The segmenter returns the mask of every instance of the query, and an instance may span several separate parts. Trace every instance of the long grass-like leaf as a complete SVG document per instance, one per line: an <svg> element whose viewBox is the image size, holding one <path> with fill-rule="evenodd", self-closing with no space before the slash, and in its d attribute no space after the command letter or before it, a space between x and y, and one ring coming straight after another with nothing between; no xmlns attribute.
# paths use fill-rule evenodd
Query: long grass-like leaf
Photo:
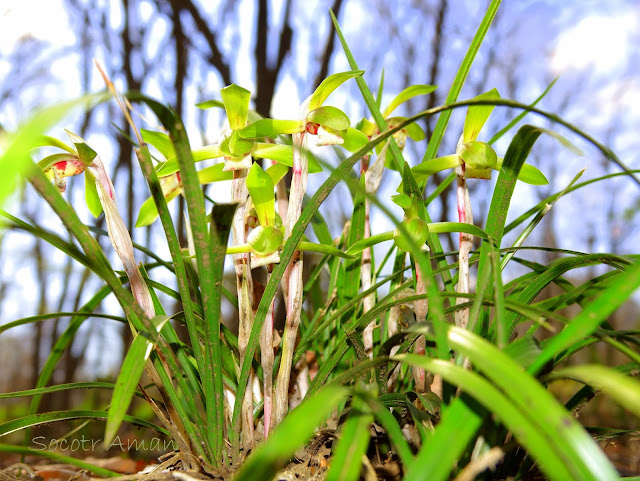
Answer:
<svg viewBox="0 0 640 481"><path fill-rule="evenodd" d="M149 339L150 336L144 331L139 331L136 335L126 354L121 368L121 372L116 381L114 392L112 398L105 430L105 437L104 441L105 445L109 445L116 435L132 399L137 385L144 369L146 363L154 346L154 342ZM158 332L168 319L165 315L163 320L153 321L158 322Z"/></svg>
<svg viewBox="0 0 640 481"><path fill-rule="evenodd" d="M34 449L21 446L17 446L0 443L0 452L5 453L12 453L24 455L37 456L49 459L55 462L60 463L68 464L102 477L117 477L123 474L116 472L100 467L88 462L83 461L74 457L64 455L54 451L41 449Z"/></svg>
<svg viewBox="0 0 640 481"><path fill-rule="evenodd" d="M216 279L213 273L212 247L207 226L203 192L200 186L189 143L184 126L172 111L150 98L137 94L130 94L129 99L142 101L150 107L167 130L174 145L180 169L184 195L186 200L191 230L193 236L205 318L205 328L209 336L210 345L204 354L211 368L200 371L204 378L207 416L207 422L209 426L210 442L213 454L212 462L217 465L222 459L224 424L224 410L219 342L220 322L220 304L216 302ZM154 198L159 197L157 192L152 192Z"/></svg>
<svg viewBox="0 0 640 481"><path fill-rule="evenodd" d="M350 411L342 429L340 437L333 451L333 455L326 478L327 481L355 481L359 479L362 466L361 460L366 451L370 438L369 428L373 420L373 416L364 400L356 393L352 398Z"/></svg>
<svg viewBox="0 0 640 481"><path fill-rule="evenodd" d="M509 207L517 179L521 169L533 145L542 132L534 126L524 126L517 133L508 148L493 195L486 223L486 231L493 241L482 245L478 268L479 291L491 291L489 284L491 266L490 259L490 251L500 247ZM470 320L469 324L476 327L476 332L485 333L488 326L478 322L480 314L481 298L477 297L469 316ZM499 329L503 336L502 341L512 333L507 327L508 319L500 317L501 326L492 325L493 330Z"/></svg>
<svg viewBox="0 0 640 481"><path fill-rule="evenodd" d="M91 317L114 320L121 322L126 323L126 319L120 316L116 316L107 314L75 312L54 312L51 313L27 317L20 319L1 325L0 326L0 334L5 331L18 326L34 323L44 320L61 318L62 317L82 317L86 318Z"/></svg>
<svg viewBox="0 0 640 481"><path fill-rule="evenodd" d="M479 27L476 32L472 41L454 79L446 100L449 104L456 101L461 91L476 55L496 14L501 3L501 0L492 0L488 7ZM435 158L436 156L450 117L452 112L448 111L442 113L438 119L424 156L423 161L428 161Z"/></svg>
<svg viewBox="0 0 640 481"><path fill-rule="evenodd" d="M28 415L0 424L0 436L2 436L21 430L37 426L45 425L54 422L80 419L101 420L106 420L108 414L107 411L91 410L70 410L68 411L55 411L39 414ZM166 430L154 424L135 416L125 415L123 420L132 424L151 429L161 434L169 436L169 434Z"/></svg>
<svg viewBox="0 0 640 481"><path fill-rule="evenodd" d="M557 443L573 473L573 479L598 480L617 479L617 475L606 457L584 430L558 402L532 377L525 375L524 369L508 356L483 339L465 330L451 326L448 332L448 339L452 348L458 350L468 357L474 365L509 397L520 410L533 412L540 417L540 423L549 428L553 439ZM535 369L530 367L530 372Z"/></svg>
<svg viewBox="0 0 640 481"><path fill-rule="evenodd" d="M384 131L388 127L387 123L368 86L363 77L359 76L356 81L365 102L380 132ZM357 70L358 66L356 61L352 54L335 16L331 10L330 12L333 24L350 66L353 70ZM404 169L405 161L399 148L393 137L389 143L389 149L391 153L395 169L400 172ZM438 237L431 234L429 243L433 254L438 254L443 251L442 246ZM451 279L448 270L444 270L442 275L445 285L449 284ZM423 219L427 222L431 222L428 214L425 210ZM412 125L408 118L402 125ZM433 143L430 139L429 146ZM494 3L501 3L494 0ZM444 268L444 265L439 266Z"/></svg>
<svg viewBox="0 0 640 481"><path fill-rule="evenodd" d="M474 405L470 399L463 396L463 399L455 399L443 414L443 418L427 441L423 443L412 464L407 467L404 481L446 481L454 468L454 463L460 458L480 427L485 413L480 406Z"/></svg>
<svg viewBox="0 0 640 481"><path fill-rule="evenodd" d="M538 373L546 363L565 349L588 336L612 313L633 294L640 285L640 262L637 262L627 268L626 272L620 274L591 303L582 310L562 332L552 338L535 361L527 370L531 373Z"/></svg>
<svg viewBox="0 0 640 481"><path fill-rule="evenodd" d="M516 406L497 388L480 376L446 361L408 354L398 357L399 360L415 365L440 375L446 380L461 388L477 402L481 404L500 419L513 432L515 436L534 456L550 479L560 481L572 479L591 479L577 477L577 473L572 470L573 466L567 465L565 455L561 446L553 446L555 426L547 425L545 420L540 421L537 417L535 411L530 413ZM414 474L419 468L417 459L416 464L412 466L408 479L419 479ZM432 479L431 474L425 470L425 479Z"/></svg>
<svg viewBox="0 0 640 481"><path fill-rule="evenodd" d="M289 413L271 435L268 442L261 445L249 456L236 476L235 481L270 481L278 470L284 466L294 454L312 435L314 431L346 397L348 389L337 386L327 386L314 396L307 399L299 406Z"/></svg>
<svg viewBox="0 0 640 481"><path fill-rule="evenodd" d="M627 410L637 416L640 416L640 382L616 370L605 366L594 364L584 364L586 365L571 366L553 371L548 377L549 380L563 379L571 379L588 385L611 396L617 402Z"/></svg>
<svg viewBox="0 0 640 481"><path fill-rule="evenodd" d="M104 286L80 309L81 315L73 317L65 330L55 343L39 375L35 388L42 388L48 384L56 368L58 363L72 342L77 331L87 318L86 314L93 312L106 296L111 292L108 286ZM42 395L37 393L32 399L29 406L28 414L36 414Z"/></svg>

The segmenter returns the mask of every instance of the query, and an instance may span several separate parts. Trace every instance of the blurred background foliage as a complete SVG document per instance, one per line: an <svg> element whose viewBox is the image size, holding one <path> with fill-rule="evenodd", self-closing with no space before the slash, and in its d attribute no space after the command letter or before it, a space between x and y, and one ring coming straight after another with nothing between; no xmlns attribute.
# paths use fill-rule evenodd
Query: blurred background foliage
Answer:
<svg viewBox="0 0 640 481"><path fill-rule="evenodd" d="M401 113L415 112L443 103L456 70L488 3L474 0L315 0L154 0L14 0L0 4L0 125L13 131L34 108L105 88L93 61L100 62L121 91L140 90L169 104L185 119L192 146L215 142L223 111L195 109L195 103L219 97L219 89L233 82L253 91L253 108L265 117L292 118L300 102L329 74L349 69L329 22L328 8L332 8L370 85L377 85L384 70L385 100L413 83L442 85L433 95L412 100ZM559 75L559 79L539 106L580 126L613 149L630 168L638 168L640 111L630 107L640 102L640 7L634 0L596 1L533 0L503 3L460 96L467 99L496 86L502 97L531 102ZM0 323L47 312L74 311L95 292L99 284L85 269L60 255L41 240L19 231L6 231L0 241ZM627 178L613 179L599 187L569 196L551 210L529 243L580 251L630 253L640 240L637 190ZM120 208L135 241L165 255L164 246L154 244L159 225L133 230L139 208L148 194L129 141L116 128L126 124L113 101L69 118L50 134L63 139L65 127L85 137L112 172ZM56 383L115 375L131 334L127 327L101 318L85 324L52 380ZM32 388L42 364L69 319L59 317L0 334L0 392ZM515 203L525 209L563 187L585 166L590 166L583 180L614 172L616 168L589 146L584 146L584 157L577 156L550 140L536 145L531 159L551 180L547 187L518 186ZM63 229L32 190L26 187L7 207L12 214L59 232ZM351 211L345 187L334 192L322 207L334 235L339 235ZM367 113L353 82L332 98L332 103L344 109L355 122ZM451 191L430 204L434 221L454 219L456 199ZM632 303L617 313L616 328L638 328L638 306ZM470 182L479 220L488 207L490 186ZM66 194L88 222L94 221L83 208L83 183L71 180ZM464 113L455 112L441 152L454 151ZM519 112L497 108L484 135L489 137ZM72 400L64 393L42 403L41 410L65 408ZM405 156L412 165L420 161L426 144L408 145ZM398 185L386 175L379 195L388 197ZM530 258L548 264L555 253L536 253ZM386 230L384 218L373 215L374 229ZM424 125L428 138L436 119L431 117ZM225 314L231 325L237 314L230 306ZM428 194L441 178L435 174L427 186ZM104 312L118 312L114 302L103 305ZM0 418L8 415L9 402L3 401ZM181 216L185 206L175 203L175 216ZM310 191L323 179L310 177ZM158 126L137 121L140 126L158 130ZM589 355L605 357L609 353L592 351ZM213 197L226 188L208 190ZM583 269L585 278L599 273ZM530 117L529 122L545 125L544 121ZM503 154L508 141L496 148ZM455 249L450 238L444 248Z"/></svg>

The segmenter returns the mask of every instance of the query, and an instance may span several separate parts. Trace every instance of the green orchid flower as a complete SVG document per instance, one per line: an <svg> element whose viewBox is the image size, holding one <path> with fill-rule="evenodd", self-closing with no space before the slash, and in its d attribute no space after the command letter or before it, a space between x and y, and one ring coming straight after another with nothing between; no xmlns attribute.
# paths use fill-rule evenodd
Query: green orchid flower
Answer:
<svg viewBox="0 0 640 481"><path fill-rule="evenodd" d="M284 175L280 167L276 164L265 171L259 164L253 163L246 180L246 184L250 195L249 199L253 206L247 213L247 224L253 229L249 235L246 243L228 248L226 254L235 254L247 252L251 252L251 269L266 265L280 263L279 250L284 246L284 230L282 221L275 209L275 198L274 193L275 185ZM351 256L330 245L318 244L303 240L298 245L299 250L323 253L351 259Z"/></svg>
<svg viewBox="0 0 640 481"><path fill-rule="evenodd" d="M397 116L391 117L392 112L400 105L417 96L422 95L428 95L436 90L438 86L417 84L408 87L395 96L382 113L382 114L389 128L392 128L405 121L407 117ZM422 128L416 123L412 123L392 135L401 151L406 145L407 138L416 141L420 141L425 139L426 135ZM364 134L366 140L360 147L374 136L380 133L378 128L372 120L363 118L356 127L360 131ZM385 167L395 169L391 153L387 151L385 154ZM380 155L385 144L379 144L376 148L376 153ZM382 90L382 81L379 89Z"/></svg>
<svg viewBox="0 0 640 481"><path fill-rule="evenodd" d="M419 184L423 186L430 175L443 170L464 166L464 178L491 179L492 171L500 171L502 166L503 158L498 156L492 147L488 143L477 140L479 134L494 109L495 105L473 105L468 108L463 130L456 149L456 153L423 162L412 169L415 177ZM548 180L540 170L529 164L524 164L518 178L523 182L535 185L543 185L548 184ZM501 97L496 89L491 90L476 97L473 100L496 100Z"/></svg>

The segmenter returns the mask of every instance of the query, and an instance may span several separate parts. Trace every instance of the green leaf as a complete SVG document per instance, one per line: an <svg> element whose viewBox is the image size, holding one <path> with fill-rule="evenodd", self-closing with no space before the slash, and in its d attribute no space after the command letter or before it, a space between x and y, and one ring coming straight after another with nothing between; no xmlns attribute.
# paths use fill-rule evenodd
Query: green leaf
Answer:
<svg viewBox="0 0 640 481"><path fill-rule="evenodd" d="M419 95L426 95L431 93L437 89L437 86L429 85L413 85L408 87L396 96L386 108L383 113L383 117L387 118L398 106L412 98Z"/></svg>
<svg viewBox="0 0 640 481"><path fill-rule="evenodd" d="M87 206L89 210L95 218L99 217L103 210L103 208L98 195L95 177L93 175L89 169L84 171L85 181L85 201Z"/></svg>
<svg viewBox="0 0 640 481"><path fill-rule="evenodd" d="M154 131L147 130L141 128L140 130L143 140L147 143L153 146L163 155L165 159L175 158L175 150L171 141L169 137L166 133Z"/></svg>
<svg viewBox="0 0 640 481"><path fill-rule="evenodd" d="M140 331L136 335L126 355L121 368L121 371L116 381L114 390L109 408L105 431L104 445L108 446L115 437L128 409L147 361L155 344L146 332ZM159 333L164 324L170 319L166 316L157 316L152 321Z"/></svg>
<svg viewBox="0 0 640 481"><path fill-rule="evenodd" d="M551 360L563 350L586 338L620 306L629 298L640 285L640 262L637 262L628 267L626 271L616 276L615 280L611 281L606 289L602 290L596 298L591 302L564 328L562 332L551 338L535 361L527 370L532 373L537 373Z"/></svg>
<svg viewBox="0 0 640 481"><path fill-rule="evenodd" d="M366 401L369 407L375 416L379 425L383 427L402 464L406 467L412 463L413 459L413 455L409 444L402 431L397 420L387 407L381 403L379 397L370 394L366 396Z"/></svg>
<svg viewBox="0 0 640 481"><path fill-rule="evenodd" d="M530 416L527 410L522 409L514 403L498 389L479 375L443 360L408 354L396 357L410 364L440 375L447 381L459 387L490 411L513 432L515 437L525 448L531 452L545 473L550 479L559 481L571 479L595 479L590 477L576 477L577 473L572 471L566 460L567 455L563 446L553 446L551 442L557 438L548 436L557 428L546 425L544 420L540 422L536 416ZM415 475L420 466L417 459L415 464L411 466L410 473L406 478L412 480L419 479Z"/></svg>
<svg viewBox="0 0 640 481"><path fill-rule="evenodd" d="M576 155L580 156L585 155L583 151L565 137L558 133L553 130L544 128L538 127L541 131L552 137L562 144L566 148Z"/></svg>
<svg viewBox="0 0 640 481"><path fill-rule="evenodd" d="M406 467L404 481L425 481L425 473L428 473L428 481L444 481L451 479L449 475L457 462L463 455L465 450L482 424L484 412L476 406L466 397L456 398L443 414L442 419L433 432L431 437L424 442L414 459L413 463Z"/></svg>
<svg viewBox="0 0 640 481"><path fill-rule="evenodd" d="M584 365L570 366L565 368L553 371L547 378L550 380L565 379L571 379L590 386L609 395L624 408L635 415L640 417L640 382L636 379L630 377L614 369L602 365L594 364L586 364Z"/></svg>
<svg viewBox="0 0 640 481"><path fill-rule="evenodd" d="M548 441L556 445L556 449L562 452L567 467L573 474L570 479L600 480L617 479L615 471L603 453L589 435L552 395L519 365L507 355L485 340L467 330L452 326L448 330L449 345L455 350L468 357L474 366L509 397L521 412L534 413L544 413L542 420L535 415L530 418L547 432ZM558 477L554 479L568 479Z"/></svg>
<svg viewBox="0 0 640 481"><path fill-rule="evenodd" d="M203 300L207 300L210 306L210 318L206 319L207 306L205 302L204 345L205 361L208 365L210 373L205 374L204 385L207 410L217 412L207 412L207 429L210 433L208 442L214 450L214 461L219 464L224 443L223 433L211 433L210 426L218 426L219 430L224 431L224 386L223 382L222 359L223 352L221 338L222 325L221 320L222 314L221 309L224 269L226 250L231 229L237 206L236 204L215 204L211 212L211 220L209 230L209 241L206 254L209 258L211 276L208 281L212 284L210 292L206 298L203 293Z"/></svg>
<svg viewBox="0 0 640 481"><path fill-rule="evenodd" d="M223 246L217 246L215 235L208 230L227 219L225 210L227 206L215 205L210 226L207 221L204 197L197 175L186 131L182 122L172 110L147 97L137 93L129 93L129 99L142 101L156 114L173 141L180 167L180 175L187 207L189 222L193 236L200 290L204 315L200 325L204 325L204 335L200 339L191 328L189 333L199 366L208 366L199 370L204 394L206 421L206 442L211 462L215 467L221 463L223 446L224 407L220 334L220 291L222 287L221 275L227 243L225 239ZM176 270L180 269L181 273L178 277L178 283L183 302L190 300L190 294L184 262L171 220L153 170L149 168L149 162L145 162L145 175L149 181L154 197L162 207L161 214ZM185 315L192 316L191 302L186 302ZM191 322L187 322L187 328L195 326L197 322L191 316ZM202 350L198 349L199 339L203 340ZM200 451L203 445L198 445L195 451Z"/></svg>
<svg viewBox="0 0 640 481"><path fill-rule="evenodd" d="M243 139L254 139L266 137L274 138L279 135L284 134L291 134L300 132L304 130L304 126L300 121L288 120L260 119L239 130L238 133Z"/></svg>
<svg viewBox="0 0 640 481"><path fill-rule="evenodd" d="M101 477L116 477L121 476L121 473L115 472L78 459L74 457L61 454L57 452L44 449L39 446L36 448L31 448L0 443L0 452L5 453L12 453L30 456L46 458L61 464L68 464L79 468L84 471L89 472ZM46 444L41 443L41 445L46 446Z"/></svg>
<svg viewBox="0 0 640 481"><path fill-rule="evenodd" d="M475 141L468 141L460 146L457 153L463 160L466 164L475 169L480 169L495 168L497 164L497 155L491 146L485 142Z"/></svg>
<svg viewBox="0 0 640 481"><path fill-rule="evenodd" d="M501 0L492 0L488 7L460 66L457 72L446 99L445 103L449 104L456 102L460 93L476 56L501 4ZM424 155L423 161L435 158L437 154L449 120L452 113L450 109L440 114Z"/></svg>
<svg viewBox="0 0 640 481"><path fill-rule="evenodd" d="M2 436L21 430L36 426L44 426L49 425L54 422L80 419L97 420L102 420L108 418L108 413L105 411L95 410L80 410L54 411L38 414L33 414L14 419L0 424L0 436ZM165 429L161 428L156 425L138 417L126 415L123 420L131 424L151 429L166 436L170 434Z"/></svg>
<svg viewBox="0 0 640 481"><path fill-rule="evenodd" d="M308 111L312 111L321 106L329 95L344 82L352 78L359 77L365 73L362 69L357 71L353 71L333 74L325 79L321 83L310 97L308 107Z"/></svg>
<svg viewBox="0 0 640 481"><path fill-rule="evenodd" d="M368 406L360 396L356 394L352 397L351 406L347 419L343 426L340 437L333 451L333 456L326 477L326 481L358 481L362 467L361 459L365 454L371 436L369 430L373 420L373 416Z"/></svg>
<svg viewBox="0 0 640 481"><path fill-rule="evenodd" d="M469 107L466 115L463 133L463 144L473 140L476 140L482 128L495 107L494 105L475 105ZM496 100L501 98L498 92L495 88L474 98L473 100Z"/></svg>
<svg viewBox="0 0 640 481"><path fill-rule="evenodd" d="M221 95L231 130L236 131L245 127L247 122L248 110L251 94L249 91L235 84L231 84L221 90Z"/></svg>
<svg viewBox="0 0 640 481"><path fill-rule="evenodd" d="M324 127L338 131L342 131L348 129L350 126L350 121L347 115L341 110L332 106L321 106L309 112L306 119L309 122L316 123Z"/></svg>
<svg viewBox="0 0 640 481"><path fill-rule="evenodd" d="M490 139L488 143L492 145L507 132L523 119L529 112L528 110L524 110L507 124L507 125L498 132ZM546 95L557 81L559 77L556 77L546 88L530 105L530 107L535 107Z"/></svg>
<svg viewBox="0 0 640 481"><path fill-rule="evenodd" d="M262 168L258 163L254 163L250 170L246 180L246 184L257 214L260 224L264 227L271 226L275 226L275 210L274 183L271 177Z"/></svg>
<svg viewBox="0 0 640 481"><path fill-rule="evenodd" d="M541 351L538 343L534 337L528 334L527 336L519 338L504 347L502 351L508 355L521 365L526 368L530 366Z"/></svg>
<svg viewBox="0 0 640 481"><path fill-rule="evenodd" d="M235 477L235 481L271 481L278 470L286 465L297 450L307 442L321 423L328 417L345 398L348 392L345 388L331 385L325 387L312 397L306 399L285 417L281 424L276 428L267 441L262 444L248 457Z"/></svg>

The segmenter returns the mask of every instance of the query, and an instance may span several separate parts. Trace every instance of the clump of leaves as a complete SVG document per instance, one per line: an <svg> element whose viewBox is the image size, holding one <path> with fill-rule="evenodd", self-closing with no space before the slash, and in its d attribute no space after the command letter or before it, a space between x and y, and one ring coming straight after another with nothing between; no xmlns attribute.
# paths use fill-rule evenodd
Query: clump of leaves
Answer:
<svg viewBox="0 0 640 481"><path fill-rule="evenodd" d="M506 226L506 217L518 180L536 185L548 182L542 172L525 161L544 130L530 125L521 126L502 155L479 137L495 105L515 107L558 121L600 149L610 161L622 165L617 157L578 129L532 106L502 100L494 89L462 104L455 102L500 1L492 1L443 105L406 118L389 116L398 105L416 95L429 95L435 86L408 86L384 110L373 96L334 18L334 23L352 70L329 76L302 104L297 119L263 119L250 109L250 92L235 84L221 89L220 99L203 103L200 108L221 107L227 113L218 144L192 149L181 120L163 104L139 94L128 94L128 101L146 103L166 130L139 130L129 115L128 104L104 75L111 94L123 109L136 140L135 151L152 196L139 209L139 229L160 219L171 257L154 264L140 265L115 201L114 188L97 153L79 136L69 133L73 146L41 136L51 122L34 121L9 140L0 162L23 161L25 176L75 238L74 243L5 213L9 226L32 232L84 265L104 281L104 286L74 315L47 362L34 389L1 397L33 395L29 415L0 425L0 435L63 419L106 419L105 443L111 442L123 420L169 435L179 446L178 457L185 469L236 470L236 479L271 479L329 419L334 439L326 479L354 481L373 470L367 448L383 450L407 480L469 479L491 468L496 479L523 478L538 466L550 480L618 480L618 475L593 438L573 417L574 408L592 399L595 389L613 398L635 416L640 416L640 383L628 374L639 369L638 331L616 331L606 320L640 286L640 264L634 256L569 252L552 265L533 264L517 257L519 247L556 201L583 186L577 179ZM46 388L56 365L78 329L110 292L114 294L135 337L114 384L78 383ZM85 174L86 203L94 216L105 213L110 239L127 275L120 276L83 221L63 196L68 177ZM113 389L112 401L105 411L75 411L35 414L43 393L88 387ZM456 169L446 182L457 181L458 222L433 223L428 213L433 196L424 197L427 176L446 169ZM349 184L353 209L348 228L334 240L318 209L338 182ZM330 94L347 81L356 81L372 116L355 124L338 108L325 104ZM576 353L597 342L605 342L629 358L624 366L563 365ZM308 145L311 136L320 145L347 150L339 166L323 163L329 175L317 192L307 192L307 176L322 169ZM473 222L468 184L488 179L498 171L487 216L478 226ZM417 121L440 113L422 162L411 168L402 153L405 143L425 138ZM455 154L436 156L452 109L465 106L467 115ZM188 246L180 245L168 202L183 195L188 215ZM573 379L586 386L564 405L547 388L556 379ZM570 284L565 274L586 265L607 265L608 273L581 285ZM204 195L201 185L231 179L230 203L214 203ZM238 306L240 321L238 336L222 324L221 303L224 295ZM126 414L134 395L146 399L158 417L154 424ZM279 343L274 328L274 298L282 285L287 319ZM438 234L460 232L459 262L451 262L441 245ZM378 233L370 221L371 209L377 209L395 222L394 230ZM375 196L383 174L397 183L399 193L388 200ZM160 286L151 279L157 266L165 266L176 276L173 286ZM302 267L307 250L323 254L307 281L303 282ZM228 255L236 276L236 293L224 291L222 280ZM32 148L45 145L61 149L34 165L29 156ZM520 262L531 271L509 281L502 273L509 262ZM553 281L565 291L556 297L538 302L538 294ZM181 312L168 312L158 296L158 290L181 302ZM266 269L265 289L254 287L251 269ZM561 322L562 328L537 340L549 319ZM504 234L514 229L522 232L512 246L504 245ZM0 326L0 332L42 318L25 318ZM189 343L179 341L174 323L185 324ZM582 309L571 320L563 316L563 308L576 304ZM402 208L403 219L393 218L389 200ZM304 236L310 223L319 242L311 242ZM139 383L144 370L157 391ZM282 184L290 168L292 181L288 195ZM34 450L0 444L0 451ZM209 167L197 168L204 159L221 159ZM377 244L383 256L379 263L371 248ZM469 287L472 269L477 279L475 292ZM472 252L473 236L481 240L479 251ZM391 275L381 274L392 257ZM95 474L113 474L88 466ZM360 179L352 172L359 162ZM603 426L598 433L614 432Z"/></svg>

